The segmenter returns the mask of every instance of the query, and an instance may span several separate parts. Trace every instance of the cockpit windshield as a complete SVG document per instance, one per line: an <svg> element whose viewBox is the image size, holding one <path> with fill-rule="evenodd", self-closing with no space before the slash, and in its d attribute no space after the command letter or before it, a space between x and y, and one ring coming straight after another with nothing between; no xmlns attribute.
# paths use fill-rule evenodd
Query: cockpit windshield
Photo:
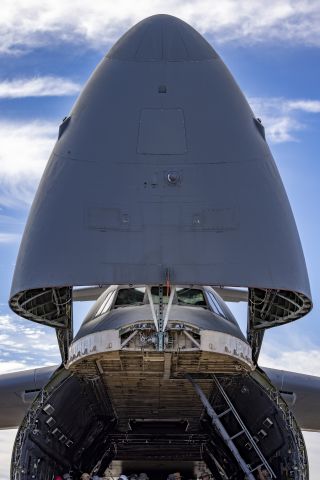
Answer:
<svg viewBox="0 0 320 480"><path fill-rule="evenodd" d="M95 318L104 314L108 313L111 309L115 309L123 307L138 306L149 304L151 297L153 305L159 305L160 296L162 296L162 302L166 307L171 300L173 306L177 305L185 307L199 307L210 310L221 317L228 319L232 315L220 299L211 288L207 287L203 288L188 286L170 286L164 285L162 286L125 286L115 289L110 290L105 292L97 306L93 311L88 314L91 318Z"/></svg>
<svg viewBox="0 0 320 480"><path fill-rule="evenodd" d="M130 287L128 288L122 288L118 290L117 297L114 304L114 308L133 305L141 305L145 303L149 303L148 295L146 295L146 287ZM196 306L207 307L206 299L202 290L188 287L177 287L173 301L174 304L186 306ZM160 290L162 288L162 299L164 305L168 304L171 292L171 288L166 286L161 287L157 286L152 286L150 289L152 300L155 305L159 304Z"/></svg>
<svg viewBox="0 0 320 480"><path fill-rule="evenodd" d="M178 303L179 305L190 306L194 306L207 307L207 306L203 291L199 289L189 288L177 288L176 291Z"/></svg>
<svg viewBox="0 0 320 480"><path fill-rule="evenodd" d="M123 288L118 291L117 297L115 302L114 307L115 308L122 306L138 305L142 305L144 302L144 297L146 288L144 287L134 287L130 288Z"/></svg>

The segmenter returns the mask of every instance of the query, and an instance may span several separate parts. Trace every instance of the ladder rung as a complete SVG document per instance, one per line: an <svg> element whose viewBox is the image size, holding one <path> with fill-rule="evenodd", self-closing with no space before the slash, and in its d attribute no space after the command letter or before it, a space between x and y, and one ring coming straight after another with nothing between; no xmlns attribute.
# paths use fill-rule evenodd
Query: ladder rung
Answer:
<svg viewBox="0 0 320 480"><path fill-rule="evenodd" d="M232 410L233 409L229 408L223 412L217 416L219 417L217 418L220 418L227 414L228 413L232 411Z"/></svg>
<svg viewBox="0 0 320 480"><path fill-rule="evenodd" d="M242 430L240 431L231 437L230 436L231 440L232 440L238 437L244 433L244 430Z"/></svg>

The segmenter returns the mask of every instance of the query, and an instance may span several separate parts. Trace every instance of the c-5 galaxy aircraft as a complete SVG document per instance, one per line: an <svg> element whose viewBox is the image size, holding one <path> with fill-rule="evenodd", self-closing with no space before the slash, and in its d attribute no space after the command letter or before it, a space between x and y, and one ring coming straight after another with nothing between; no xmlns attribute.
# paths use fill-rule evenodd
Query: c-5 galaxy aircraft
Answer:
<svg viewBox="0 0 320 480"><path fill-rule="evenodd" d="M21 317L55 328L62 358L62 365L0 376L1 401L0 424L3 429L20 425L13 450L11 480L52 480L55 474L72 471L76 479L84 470L101 474L108 466L114 475L144 469L157 478L163 472L181 468L189 477L194 469L208 468L216 479L255 479L262 470L268 479L308 479L308 460L300 428L319 432L320 378L258 367L258 360L264 331L301 318L310 311L312 304L304 257L291 209L276 166L266 142L262 122L255 117L224 63L201 35L183 21L167 15L156 15L140 22L119 39L94 72L72 110L60 126L58 138L34 200L20 248L11 290L10 307ZM95 300L78 333L73 337L72 310L74 301ZM247 336L243 335L225 300L248 302Z"/></svg>

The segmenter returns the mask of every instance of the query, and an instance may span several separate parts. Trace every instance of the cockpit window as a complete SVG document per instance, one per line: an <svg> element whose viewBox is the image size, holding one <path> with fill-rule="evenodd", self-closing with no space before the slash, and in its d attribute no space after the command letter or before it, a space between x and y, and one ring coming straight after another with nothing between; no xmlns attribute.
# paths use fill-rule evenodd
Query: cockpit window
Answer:
<svg viewBox="0 0 320 480"><path fill-rule="evenodd" d="M207 292L207 296L210 306L211 310L218 315L222 317L227 318L225 313L220 305L218 301L212 292L208 291Z"/></svg>
<svg viewBox="0 0 320 480"><path fill-rule="evenodd" d="M113 300L114 294L114 290L110 292L106 295L106 296L102 303L96 312L94 316L95 317L97 317L107 312L111 305Z"/></svg>
<svg viewBox="0 0 320 480"><path fill-rule="evenodd" d="M119 290L117 296L116 301L114 307L134 305L140 305L144 303L145 287L138 287L134 288L124 288Z"/></svg>
<svg viewBox="0 0 320 480"><path fill-rule="evenodd" d="M177 288L176 291L178 303L179 305L192 306L196 306L207 307L207 306L203 291L198 289L188 288Z"/></svg>

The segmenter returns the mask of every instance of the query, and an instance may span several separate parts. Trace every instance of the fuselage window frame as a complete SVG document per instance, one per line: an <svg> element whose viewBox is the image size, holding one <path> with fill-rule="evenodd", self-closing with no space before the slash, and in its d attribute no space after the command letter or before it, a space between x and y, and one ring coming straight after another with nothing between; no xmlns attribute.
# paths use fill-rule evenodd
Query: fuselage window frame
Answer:
<svg viewBox="0 0 320 480"><path fill-rule="evenodd" d="M94 317L95 318L104 314L109 310L112 304L115 290L113 290L107 294L104 300L95 314Z"/></svg>
<svg viewBox="0 0 320 480"><path fill-rule="evenodd" d="M218 300L215 296L213 292L209 291L205 291L206 295L211 311L217 315L223 318L228 319L226 314L223 309Z"/></svg>

